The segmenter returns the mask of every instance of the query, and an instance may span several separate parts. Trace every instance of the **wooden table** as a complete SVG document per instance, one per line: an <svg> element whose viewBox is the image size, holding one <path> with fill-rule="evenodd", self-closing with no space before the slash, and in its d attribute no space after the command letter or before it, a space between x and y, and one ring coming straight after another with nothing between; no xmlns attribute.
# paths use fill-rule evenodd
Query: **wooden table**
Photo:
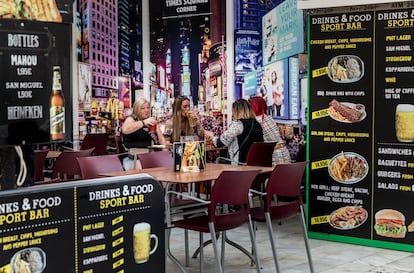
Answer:
<svg viewBox="0 0 414 273"><path fill-rule="evenodd" d="M202 170L199 172L176 172L173 170L173 166L142 169L136 170L132 170L117 172L102 173L99 175L112 177L114 176L118 176L134 174L147 174L152 176L156 179L161 182L184 184L201 182L205 181L214 180L218 178L222 171L227 170L261 170L261 173L270 173L273 169L273 167L245 166L224 164L206 163L206 169Z"/></svg>

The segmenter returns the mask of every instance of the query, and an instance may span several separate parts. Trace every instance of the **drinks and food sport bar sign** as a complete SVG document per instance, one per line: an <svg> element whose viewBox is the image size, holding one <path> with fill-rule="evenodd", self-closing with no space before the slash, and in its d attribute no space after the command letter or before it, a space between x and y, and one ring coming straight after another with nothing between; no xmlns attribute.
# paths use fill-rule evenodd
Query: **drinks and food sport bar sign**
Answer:
<svg viewBox="0 0 414 273"><path fill-rule="evenodd" d="M132 175L74 182L68 182L61 185L36 186L24 189L0 192L0 273L6 273L77 272L81 273L102 272L165 272L164 227L164 194L159 182L146 175Z"/></svg>
<svg viewBox="0 0 414 273"><path fill-rule="evenodd" d="M309 16L310 35L309 40L310 57L309 154L311 160L309 172L309 209L308 228L310 237L405 250L414 251L414 212L408 205L414 194L414 79L412 75L414 71L414 5L410 2L403 4L389 4L374 8L368 6L358 9L343 9L326 14L316 12Z"/></svg>
<svg viewBox="0 0 414 273"><path fill-rule="evenodd" d="M71 47L71 24L56 22L44 22L32 20L0 19L0 63L4 64L0 67L0 99L2 103L0 107L0 124L4 133L0 136L0 145L17 145L23 143L39 143L65 139L64 132L71 132L71 79L70 75L71 67L70 53ZM53 67L60 67L60 78L62 103L58 105L52 105L57 101L50 98L57 91L53 89ZM53 137L60 134L59 139Z"/></svg>

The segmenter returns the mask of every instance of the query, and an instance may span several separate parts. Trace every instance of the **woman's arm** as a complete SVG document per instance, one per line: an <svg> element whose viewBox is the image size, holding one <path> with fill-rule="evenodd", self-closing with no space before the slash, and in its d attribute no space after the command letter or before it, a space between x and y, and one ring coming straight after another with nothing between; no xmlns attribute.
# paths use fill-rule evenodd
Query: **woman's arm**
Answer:
<svg viewBox="0 0 414 273"><path fill-rule="evenodd" d="M213 139L213 143L216 147L229 146L231 142L233 142L235 138L243 132L243 125L241 121L235 121L231 123L230 122L229 128L224 132L223 132L221 136Z"/></svg>
<svg viewBox="0 0 414 273"><path fill-rule="evenodd" d="M131 117L130 116L126 118L121 128L122 133L125 134L130 134L136 131L145 127L146 127L145 121L141 120L135 120Z"/></svg>

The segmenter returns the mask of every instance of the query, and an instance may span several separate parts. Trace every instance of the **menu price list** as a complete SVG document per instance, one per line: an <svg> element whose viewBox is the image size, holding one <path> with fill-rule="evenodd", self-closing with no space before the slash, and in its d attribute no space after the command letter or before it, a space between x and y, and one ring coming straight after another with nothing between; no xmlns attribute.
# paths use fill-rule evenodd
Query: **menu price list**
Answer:
<svg viewBox="0 0 414 273"><path fill-rule="evenodd" d="M9 137L1 140L5 144L19 144L23 141L29 143L50 142L49 126L50 114L50 99L52 92L52 67L58 65L62 67L62 90L67 101L71 101L70 66L70 47L71 25L67 24L47 23L43 22L0 19L0 26L2 30L0 34L0 62L9 65L0 67L1 76L0 81L0 98L3 103L0 106L0 125L8 125ZM68 103L66 110L70 112L71 107ZM26 134L27 130L31 130L32 134ZM71 123L66 122L68 127ZM67 127L66 131L71 131Z"/></svg>
<svg viewBox="0 0 414 273"><path fill-rule="evenodd" d="M310 63L311 78L310 85L310 156L313 160L310 164L309 225L309 230L332 234L344 235L362 238L369 238L371 231L369 225L371 206L371 183L372 171L370 165L372 158L371 148L372 136L371 126L373 105L372 100L372 82L373 72L372 68L373 58L372 54L374 13L369 11L334 14L324 14L311 16Z"/></svg>
<svg viewBox="0 0 414 273"><path fill-rule="evenodd" d="M53 268L62 272L73 272L69 269L74 263L74 248L73 239L74 235L73 224L73 189L67 189L59 192L33 192L29 194L20 194L18 190L14 195L1 196L0 203L0 246L1 250L0 261L0 272L12 272L16 273L23 272L42 272L40 270L47 272L46 268ZM56 248L57 244L64 247Z"/></svg>
<svg viewBox="0 0 414 273"><path fill-rule="evenodd" d="M414 214L407 204L414 196L414 180L414 159L413 155L414 145L414 82L411 75L414 70L413 50L414 46L413 36L414 26L414 11L411 7L405 9L377 11L376 18L378 32L382 34L376 36L377 54L377 77L375 82L378 92L375 101L377 107L376 118L381 121L382 126L375 127L375 165L376 170L374 178L374 205L376 216L384 211L393 213L394 217L398 218L398 225L391 228L375 228L374 239L414 244L413 226ZM387 214L384 221L389 220Z"/></svg>
<svg viewBox="0 0 414 273"><path fill-rule="evenodd" d="M129 178L102 179L91 184L83 180L81 185L74 183L66 188L58 190L45 186L43 192L34 192L29 189L0 195L0 245L2 252L0 259L0 273L75 272L131 272L135 271L154 272L165 272L164 233L164 218L163 193L159 182L148 178Z"/></svg>
<svg viewBox="0 0 414 273"><path fill-rule="evenodd" d="M414 10L411 2L396 6L386 5L387 9L368 10L371 7L361 7L358 12L345 8L343 13L311 15L310 60L311 77L310 84L310 108L311 112L310 131L310 156L313 160L310 173L309 230L313 231L346 236L346 241L353 242L352 237L400 243L387 245L400 249L408 250L414 242L414 214L408 205L413 196L414 162L414 82L411 75L414 70L413 47ZM352 17L361 19L360 29L368 30L358 38L358 30L350 32L346 21ZM365 45L356 51L350 46L339 44L344 41L359 41L356 46Z"/></svg>

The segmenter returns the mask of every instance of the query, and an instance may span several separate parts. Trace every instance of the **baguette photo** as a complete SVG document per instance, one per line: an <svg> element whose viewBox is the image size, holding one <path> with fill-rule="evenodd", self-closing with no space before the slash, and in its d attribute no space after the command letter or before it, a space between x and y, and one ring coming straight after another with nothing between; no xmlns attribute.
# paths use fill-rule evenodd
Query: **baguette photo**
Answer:
<svg viewBox="0 0 414 273"><path fill-rule="evenodd" d="M0 2L0 18L7 19L32 20L42 21L49 22L54 22L58 23L62 22L62 17L59 11L55 0L5 0Z"/></svg>

